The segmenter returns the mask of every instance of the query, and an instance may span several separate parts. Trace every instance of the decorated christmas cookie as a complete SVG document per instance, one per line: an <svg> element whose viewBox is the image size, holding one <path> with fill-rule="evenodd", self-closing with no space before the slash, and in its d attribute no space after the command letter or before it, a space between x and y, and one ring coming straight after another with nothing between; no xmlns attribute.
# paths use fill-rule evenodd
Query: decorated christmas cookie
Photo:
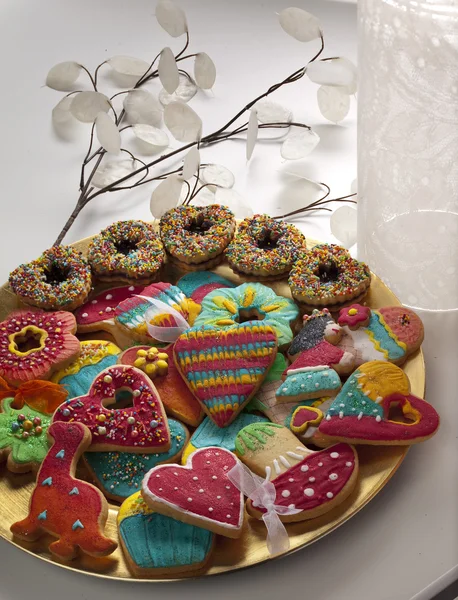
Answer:
<svg viewBox="0 0 458 600"><path fill-rule="evenodd" d="M218 427L209 417L205 418L193 434L183 453L182 460L183 464L185 464L190 454L196 450L202 448L212 446L224 448L233 452L235 451L235 439L239 431L246 426L252 423L265 422L269 421L266 417L242 412L237 417L228 427L222 428Z"/></svg>
<svg viewBox="0 0 458 600"><path fill-rule="evenodd" d="M236 287L234 283L225 278L210 271L195 271L187 274L179 279L176 285L181 289L184 294L198 304L201 304L206 295L217 289L226 288L232 288Z"/></svg>
<svg viewBox="0 0 458 600"><path fill-rule="evenodd" d="M80 354L80 342L74 335L76 328L75 318L71 313L62 311L55 312L33 311L22 310L11 313L7 319L0 324L0 375L9 383L17 386L24 382L36 379L48 379L54 371L64 368Z"/></svg>
<svg viewBox="0 0 458 600"><path fill-rule="evenodd" d="M179 288L168 283L157 283L149 286L141 292L140 296L130 298L120 303L115 309L115 321L117 326L134 341L143 343L166 342L174 341L176 337L169 339L163 338L160 330L164 328L176 328L182 325L181 320L184 319L188 326L192 326L196 317L200 310L200 306L186 297Z"/></svg>
<svg viewBox="0 0 458 600"><path fill-rule="evenodd" d="M53 443L38 473L36 485L31 497L28 516L23 520L13 524L10 529L16 537L28 541L35 541L47 533L59 539L50 544L49 549L53 554L65 560L69 560L75 557L79 548L83 552L92 556L105 556L110 554L118 547L116 542L104 536L103 531L108 513L108 507L105 499L99 490L89 483L76 479L74 476L78 459L90 443L90 431L80 423L65 423L59 422L51 425L48 431Z"/></svg>
<svg viewBox="0 0 458 600"><path fill-rule="evenodd" d="M120 348L111 342L99 340L81 341L81 352L78 358L71 363L65 368L55 372L50 380L61 385L68 391L68 400L87 393L95 377L104 369L116 363L118 354L121 352Z"/></svg>
<svg viewBox="0 0 458 600"><path fill-rule="evenodd" d="M242 494L227 477L227 473L237 464L237 457L232 453L219 447L211 447L198 450L191 454L185 466L171 465L164 465L153 468L144 478L142 488L142 495L148 505L159 513L231 538L238 538L241 534L244 515Z"/></svg>
<svg viewBox="0 0 458 600"><path fill-rule="evenodd" d="M1 401L0 424L0 461L7 460L7 467L11 472L21 473L38 469L48 450L48 442L46 434L52 416L36 410L26 404L19 409L12 408L14 398L5 398Z"/></svg>
<svg viewBox="0 0 458 600"><path fill-rule="evenodd" d="M160 352L166 354L168 358L167 362L168 366L166 375L155 377L154 384L160 396L162 402L167 413L189 425L195 427L199 425L204 417L204 413L198 401L191 392L189 388L183 380L175 364L173 356L173 346L160 349ZM118 358L118 364L134 365L138 358L138 351L150 352L150 346L135 346L123 352Z"/></svg>
<svg viewBox="0 0 458 600"><path fill-rule="evenodd" d="M351 445L340 443L321 451L312 451L300 444L292 432L280 425L269 423L249 425L240 432L236 440L236 452L239 457L250 469L273 483L276 491L275 505L298 510L296 514L279 515L282 521L287 522L310 519L330 511L346 499L356 484L358 472L358 458L355 449ZM266 508L249 499L247 503L247 509L250 515L260 518L266 512Z"/></svg>
<svg viewBox="0 0 458 600"><path fill-rule="evenodd" d="M126 342L127 336L122 336L122 332L115 324L114 318L116 307L123 301L139 294L143 291L144 286L137 286L131 285L108 289L90 298L88 301L75 311L75 316L79 333L92 333L104 331L112 335L120 347L126 347Z"/></svg>
<svg viewBox="0 0 458 600"><path fill-rule="evenodd" d="M259 283L245 283L233 289L219 289L209 293L202 301L202 310L195 322L195 327L203 325L226 329L238 324L254 320L261 321L263 325L272 327L277 335L278 343L280 348L290 343L293 337L291 324L298 316L299 312L297 307L293 301L278 295L270 288Z"/></svg>
<svg viewBox="0 0 458 600"><path fill-rule="evenodd" d="M141 488L142 479L147 472L155 466L160 464L180 461L183 450L189 439L189 432L180 422L170 419L169 424L171 445L167 452L152 454L143 454L124 452L85 452L84 460L92 475L96 484L107 497L120 502Z"/></svg>
<svg viewBox="0 0 458 600"><path fill-rule="evenodd" d="M129 567L133 574L138 577L153 577L198 571L205 566L212 554L215 536L212 532L205 529L181 522L155 512L147 505L139 492L131 496L122 504L117 519L120 542Z"/></svg>
<svg viewBox="0 0 458 600"><path fill-rule="evenodd" d="M219 427L226 427L232 422L260 387L277 354L277 342L274 330L263 323L251 322L222 329L206 327L190 329L180 336L174 347L175 362L184 380L205 411Z"/></svg>
<svg viewBox="0 0 458 600"><path fill-rule="evenodd" d="M376 310L357 304L355 304L340 311L338 322L342 327L343 337L339 344L342 349L347 351L355 356L355 367L373 360L385 360L400 365L419 348L423 340L424 332L422 321L416 313L405 307L399 306L387 307Z"/></svg>
<svg viewBox="0 0 458 600"><path fill-rule="evenodd" d="M408 378L400 368L390 363L379 361L372 361L361 366L351 375L327 411L326 416L319 425L318 433L322 439L328 442L337 441L347 441L351 443L378 445L408 445L424 441L433 435L439 427L439 417L435 409L425 401L412 395ZM402 421L390 419L390 410L396 407L402 412Z"/></svg>
<svg viewBox="0 0 458 600"><path fill-rule="evenodd" d="M92 441L89 450L93 452L115 450L138 453L158 453L167 452L170 448L170 437L167 419L160 399L156 389L149 378L141 371L133 367L119 365L110 367L100 373L94 381L87 395L68 400L59 407L54 414L53 421L82 422L88 427L92 435ZM120 392L129 393L129 398L132 398L132 407L109 409L110 405L118 401Z"/></svg>

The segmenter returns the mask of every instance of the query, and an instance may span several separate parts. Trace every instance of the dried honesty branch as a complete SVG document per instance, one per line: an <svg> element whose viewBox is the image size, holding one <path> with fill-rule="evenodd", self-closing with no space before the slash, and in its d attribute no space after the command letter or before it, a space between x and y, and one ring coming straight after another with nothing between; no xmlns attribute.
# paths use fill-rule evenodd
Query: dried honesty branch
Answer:
<svg viewBox="0 0 458 600"><path fill-rule="evenodd" d="M176 101L170 103L164 107L164 118L165 124L175 138L180 141L188 143L200 140L202 133L202 121L195 111L186 104Z"/></svg>
<svg viewBox="0 0 458 600"><path fill-rule="evenodd" d="M216 77L216 67L208 54L201 52L196 55L194 66L194 74L197 85L203 89L211 89L215 83Z"/></svg>
<svg viewBox="0 0 458 600"><path fill-rule="evenodd" d="M158 70L159 78L164 88L169 94L173 94L179 85L179 74L178 69L173 52L170 48L166 47L161 52L159 61Z"/></svg>
<svg viewBox="0 0 458 600"><path fill-rule="evenodd" d="M101 93L94 91L83 91L73 96L72 102L70 108L72 115L78 120L82 122L93 123L97 116L101 111L107 113L110 109L110 103L108 97Z"/></svg>
<svg viewBox="0 0 458 600"><path fill-rule="evenodd" d="M107 63L111 66L113 70L120 74L125 75L140 77L148 70L149 64L144 60L132 57L119 55L120 56L115 56L107 60Z"/></svg>
<svg viewBox="0 0 458 600"><path fill-rule="evenodd" d="M152 193L150 203L150 209L153 217L159 219L169 210L176 207L178 203L183 185L183 179L176 175L170 175L159 184Z"/></svg>
<svg viewBox="0 0 458 600"><path fill-rule="evenodd" d="M109 153L114 154L119 154L121 147L121 136L117 126L111 118L104 112L100 112L95 119L96 136L101 146Z"/></svg>
<svg viewBox="0 0 458 600"><path fill-rule="evenodd" d="M46 80L46 85L51 88L58 91L68 91L73 89L73 85L80 75L81 67L78 63L71 61L67 61L55 65L48 73Z"/></svg>
<svg viewBox="0 0 458 600"><path fill-rule="evenodd" d="M281 156L291 161L307 156L319 142L319 138L306 123L294 122L290 110L270 100L270 95L282 87L297 82L307 74L310 80L322 85L318 91L318 103L323 116L337 122L347 114L350 104L350 95L356 93L356 68L345 58L322 59L324 40L319 21L311 14L299 8L287 8L279 14L280 25L289 35L302 42L320 41L320 46L309 61L241 107L232 118L211 133L204 135L201 117L187 104L200 90L209 90L215 85L216 65L204 51L186 53L190 42L185 12L172 0L159 0L156 9L157 22L172 37L186 36L182 48L174 54L167 46L150 62L131 56L117 55L105 60L92 72L79 63L68 61L54 66L48 73L46 84L57 90L71 90L52 110L53 123L64 126L74 120L92 124L88 148L81 166L79 186L80 194L75 207L55 243L60 243L83 208L98 195L134 188L155 182L159 183L151 196L151 211L156 218L177 204L220 202L229 204L240 218L252 212L238 193L231 189L234 184L234 175L222 165L200 164L202 150L226 140L246 136L246 154L248 161L252 156L260 131L266 136L282 137ZM132 89L123 89L109 98L99 90L98 73L103 64L111 68L119 85L132 85ZM307 211L329 209L323 206L332 201L349 201L350 196L328 200L329 190L325 184L317 184L319 190L327 189L327 195L278 218L283 218ZM89 91L72 90L81 72L85 72L93 89ZM158 78L163 87L158 96L147 89L147 84ZM134 136L124 140L131 148L121 147L121 132L130 127ZM169 149L169 137L163 128L164 124L179 144ZM136 157L134 152L157 155L146 162ZM130 155L128 159L109 159L108 155L121 152ZM175 165L180 154L185 157L181 167ZM187 71L193 67L193 77ZM118 104L122 95L122 109Z"/></svg>

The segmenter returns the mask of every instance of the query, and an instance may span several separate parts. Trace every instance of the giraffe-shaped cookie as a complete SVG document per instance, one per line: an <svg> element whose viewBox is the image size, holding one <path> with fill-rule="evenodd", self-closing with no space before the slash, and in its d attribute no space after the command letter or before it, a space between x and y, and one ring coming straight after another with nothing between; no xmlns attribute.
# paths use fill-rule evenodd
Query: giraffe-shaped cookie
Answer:
<svg viewBox="0 0 458 600"><path fill-rule="evenodd" d="M31 497L28 516L23 520L15 523L10 527L13 534L22 540L35 541L47 533L59 538L50 544L49 550L58 557L67 560L74 558L79 547L83 552L92 556L105 556L110 554L117 548L117 543L103 535L103 529L107 520L108 508L106 500L100 491L92 485L74 477L77 463L81 455L88 447L91 441L91 434L85 425L75 422L70 423L56 422L49 427L48 434L53 443L38 473L36 486Z"/></svg>

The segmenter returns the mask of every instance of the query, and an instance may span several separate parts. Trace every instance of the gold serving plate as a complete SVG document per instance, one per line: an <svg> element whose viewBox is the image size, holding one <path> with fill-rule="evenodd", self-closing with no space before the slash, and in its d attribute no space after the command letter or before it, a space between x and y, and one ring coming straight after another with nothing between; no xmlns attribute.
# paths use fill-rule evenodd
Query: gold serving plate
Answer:
<svg viewBox="0 0 458 600"><path fill-rule="evenodd" d="M290 548L285 554L294 552L322 538L352 517L368 503L389 481L405 458L408 447L395 447L358 446L359 478L355 490L346 500L333 510L315 519L286 525L290 540ZM135 579L130 573L120 546L110 557L98 558L82 555L70 563L65 563L53 557L47 548L51 538L44 537L38 542L25 542L14 540L10 531L11 524L25 517L28 511L28 504L34 485L34 475L30 473L25 475L11 474L3 465L0 469L0 535L6 540L36 557L73 571L111 579L128 579L132 581L167 581L183 579L187 576L164 579ZM242 537L236 540L217 536L216 546L208 568L200 573L201 576L209 576L250 567L271 559L265 543L266 531L263 522L246 517ZM410 380L413 394L423 397L425 389L425 367L421 349L406 361L404 369ZM373 308L400 304L397 298L379 278L373 275L371 287L363 302ZM0 320L4 319L11 310L20 307L16 297L5 284L0 290ZM106 527L106 535L111 538L118 539L116 520L119 506L109 500L109 515ZM249 280L233 273L227 265L223 264L212 270L238 284ZM174 283L182 274L174 266L167 264L161 279ZM266 283L279 295L291 297L286 280ZM85 254L91 238L86 238L73 245ZM78 472L79 476L85 477L84 472ZM97 338L108 337L104 334ZM316 244L311 242L310 247Z"/></svg>

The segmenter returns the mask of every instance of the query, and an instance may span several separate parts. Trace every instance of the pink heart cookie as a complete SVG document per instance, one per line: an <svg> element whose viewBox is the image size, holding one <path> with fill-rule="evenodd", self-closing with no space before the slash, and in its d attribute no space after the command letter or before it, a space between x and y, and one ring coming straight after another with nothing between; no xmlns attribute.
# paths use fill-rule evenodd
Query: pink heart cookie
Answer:
<svg viewBox="0 0 458 600"><path fill-rule="evenodd" d="M142 494L147 504L157 512L184 522L198 526L231 538L240 537L244 515L242 494L227 477L227 473L237 464L238 460L230 451L216 447L209 447L198 450L191 454L185 466L171 465L161 465L148 472L143 481Z"/></svg>
<svg viewBox="0 0 458 600"><path fill-rule="evenodd" d="M87 395L68 400L59 406L54 414L53 421L81 422L88 427L92 435L92 443L88 450L94 452L114 450L137 453L155 453L166 452L170 447L170 434L167 418L157 391L149 378L141 371L134 367L120 365L107 368L96 377ZM114 409L106 408L119 400L120 392L132 395L132 405L125 408Z"/></svg>

